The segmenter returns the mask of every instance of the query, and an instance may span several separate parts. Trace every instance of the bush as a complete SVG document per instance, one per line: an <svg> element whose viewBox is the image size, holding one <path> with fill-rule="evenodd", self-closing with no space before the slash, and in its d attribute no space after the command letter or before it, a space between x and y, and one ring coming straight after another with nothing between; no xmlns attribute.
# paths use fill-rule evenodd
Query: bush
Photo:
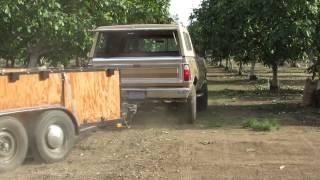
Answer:
<svg viewBox="0 0 320 180"><path fill-rule="evenodd" d="M273 119L273 120L264 119L260 120L254 119L249 119L243 122L243 127L246 128L251 128L252 130L259 131L266 131L277 130L281 127L280 126L277 120Z"/></svg>

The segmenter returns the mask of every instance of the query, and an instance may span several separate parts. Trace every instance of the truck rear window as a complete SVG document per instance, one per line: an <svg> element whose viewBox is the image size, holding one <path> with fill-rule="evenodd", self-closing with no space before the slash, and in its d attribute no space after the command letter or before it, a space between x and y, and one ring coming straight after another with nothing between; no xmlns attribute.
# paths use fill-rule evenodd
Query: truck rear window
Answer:
<svg viewBox="0 0 320 180"><path fill-rule="evenodd" d="M152 30L150 31L118 31L100 32L97 42L95 52L95 57L101 58L116 57L137 57L160 56L180 56L179 40L178 38L177 31L160 31Z"/></svg>

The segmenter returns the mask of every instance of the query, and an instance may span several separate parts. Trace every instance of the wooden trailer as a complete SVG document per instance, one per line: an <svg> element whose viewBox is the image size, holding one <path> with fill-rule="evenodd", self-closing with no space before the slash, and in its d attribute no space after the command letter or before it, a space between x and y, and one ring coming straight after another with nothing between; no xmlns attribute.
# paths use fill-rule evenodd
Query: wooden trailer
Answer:
<svg viewBox="0 0 320 180"><path fill-rule="evenodd" d="M28 149L30 149L35 159L48 163L59 161L65 158L71 149L80 133L84 130L93 127L99 123L111 121L117 121L121 119L120 91L120 74L118 70L110 69L83 69L61 70L45 70L41 71L24 69L25 70L0 70L0 172L7 171L15 168L23 162L26 156Z"/></svg>

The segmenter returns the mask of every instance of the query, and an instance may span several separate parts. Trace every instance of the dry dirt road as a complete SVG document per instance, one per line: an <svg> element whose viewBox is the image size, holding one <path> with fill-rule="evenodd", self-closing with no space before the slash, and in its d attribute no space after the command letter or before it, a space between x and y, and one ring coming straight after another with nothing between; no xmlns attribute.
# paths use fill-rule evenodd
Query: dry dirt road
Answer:
<svg viewBox="0 0 320 180"><path fill-rule="evenodd" d="M239 128L202 129L189 126L171 125L169 126L150 126L138 125L132 129L120 131L101 130L93 134L79 143L73 150L66 160L62 162L48 165L44 164L27 163L15 171L2 175L0 179L184 179L284 179L320 179L320 132L318 128L302 127L286 127L277 132L265 133L251 131Z"/></svg>
<svg viewBox="0 0 320 180"><path fill-rule="evenodd" d="M212 94L208 111L199 114L199 119L195 125L180 124L175 117L178 113L165 106L143 109L136 117L132 128L123 130L105 129L97 131L77 144L65 161L52 164L39 164L32 162L27 162L15 171L0 175L0 179L130 179L179 179L183 180L194 179L293 179L320 179L320 128L301 123L297 118L301 113L296 106L294 98L285 105L274 103L284 98L278 97L265 97L269 101L264 101L258 97L251 99L246 98L244 93L234 98L216 96ZM241 127L241 122L247 117L270 117L279 119L281 126L280 130L269 132L255 132ZM214 80L214 73L210 73L216 84L209 85L211 90L216 89L218 78ZM236 83L233 78L232 83Z"/></svg>

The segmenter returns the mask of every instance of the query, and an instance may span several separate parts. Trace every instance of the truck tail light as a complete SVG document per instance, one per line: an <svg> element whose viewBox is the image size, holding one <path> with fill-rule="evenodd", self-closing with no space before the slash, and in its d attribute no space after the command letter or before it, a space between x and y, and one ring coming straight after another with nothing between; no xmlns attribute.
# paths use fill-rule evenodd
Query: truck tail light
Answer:
<svg viewBox="0 0 320 180"><path fill-rule="evenodd" d="M184 64L183 66L184 70L183 68L184 81L190 81L191 79L191 75L190 68L188 64Z"/></svg>

